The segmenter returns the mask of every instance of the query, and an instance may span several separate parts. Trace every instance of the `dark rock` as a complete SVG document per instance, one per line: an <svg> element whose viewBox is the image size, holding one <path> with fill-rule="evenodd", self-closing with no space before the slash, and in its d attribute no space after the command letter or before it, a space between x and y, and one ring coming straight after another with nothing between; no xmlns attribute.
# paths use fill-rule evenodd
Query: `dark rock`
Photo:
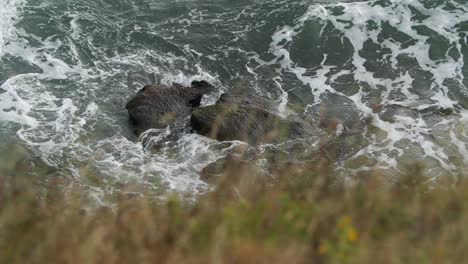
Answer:
<svg viewBox="0 0 468 264"><path fill-rule="evenodd" d="M411 109L411 108L399 105L385 105L382 110L379 114L380 119L383 121L387 122L392 123L398 122L398 118L401 117L409 117L414 120L419 118L419 114L417 110Z"/></svg>
<svg viewBox="0 0 468 264"><path fill-rule="evenodd" d="M222 176L226 168L227 158L225 157L226 158L221 158L209 164L205 167L204 167L200 173L200 178L205 181L210 182L214 178Z"/></svg>
<svg viewBox="0 0 468 264"><path fill-rule="evenodd" d="M205 81L192 81L191 86L192 88L196 88L197 89L196 91L200 92L203 94L207 94L213 92L217 91L216 90L214 86Z"/></svg>
<svg viewBox="0 0 468 264"><path fill-rule="evenodd" d="M214 91L214 87L204 81L193 81L191 87L186 87L176 84L170 86L164 85L148 85L144 87L128 102L126 106L136 133L138 135L149 129L161 129L169 126L175 130L183 129L188 123L191 111L200 105L201 100L204 94Z"/></svg>
<svg viewBox="0 0 468 264"><path fill-rule="evenodd" d="M272 113L250 104L245 105L241 99L235 99L240 100L238 104L224 101L215 105L200 108L192 113L191 124L194 130L198 133L205 136L222 141L229 140L241 140L253 145L257 145L262 143L286 141L289 139L293 139L312 136L306 123L300 121L284 119Z"/></svg>

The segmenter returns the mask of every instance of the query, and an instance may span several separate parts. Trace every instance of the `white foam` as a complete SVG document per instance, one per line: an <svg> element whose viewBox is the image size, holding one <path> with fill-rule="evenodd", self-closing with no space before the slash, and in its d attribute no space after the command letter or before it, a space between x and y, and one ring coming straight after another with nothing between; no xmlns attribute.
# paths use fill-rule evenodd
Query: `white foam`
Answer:
<svg viewBox="0 0 468 264"><path fill-rule="evenodd" d="M36 74L29 75L22 75L13 77L9 79L0 86L4 93L0 94L0 122L16 122L33 127L35 127L39 124L36 120L28 115L32 109L32 105L26 100L23 100L18 94L15 87L22 84L24 78L32 77Z"/></svg>
<svg viewBox="0 0 468 264"><path fill-rule="evenodd" d="M282 87L282 86L279 81L282 79L279 77L278 77L273 80L280 91L281 94L278 100L277 112L281 117L285 117L289 115L290 113L289 109L287 108L288 98L288 94Z"/></svg>
<svg viewBox="0 0 468 264"><path fill-rule="evenodd" d="M67 15L73 19L70 21L70 25L71 31L70 35L74 40L78 40L79 39L82 32L80 27L78 23L79 17L79 15L75 13L70 13Z"/></svg>
<svg viewBox="0 0 468 264"><path fill-rule="evenodd" d="M33 76L28 74L20 76L14 76L3 83L0 87L5 93L0 94L0 122L17 122L31 126L36 126L37 124L36 120L28 115L32 107L29 103L21 98L18 94L15 88L16 85L22 82L22 78L27 78ZM11 1L13 0L1 0L0 3L0 51L0 59L4 56L7 45L16 37L15 26L19 18L19 14L25 2L21 0Z"/></svg>
<svg viewBox="0 0 468 264"><path fill-rule="evenodd" d="M161 149L154 154L143 150L142 146L129 141L125 138L117 136L107 139L99 141L97 145L92 147L95 151L96 161L96 165L101 172L117 180L124 181L130 181L135 178L138 182L147 184L157 188L167 188L165 193L168 191L173 191L189 195L193 197L208 190L211 186L199 179L199 172L208 164L224 156L234 147L243 143L239 142L232 142L232 145L225 147L226 143L219 142L194 134L187 134L182 136L179 140ZM157 182L163 183L158 186Z"/></svg>
<svg viewBox="0 0 468 264"><path fill-rule="evenodd" d="M102 83L95 83L95 78L103 81L119 73L117 67L126 67L141 68L162 77L159 82L165 84L178 83L189 86L193 80L206 80L219 88L218 94L204 98L202 104L213 104L225 88L217 78L197 64L194 68L194 73L188 74L181 71L170 71L150 62L156 60L168 65L179 64L189 65L189 61L185 58L171 53L160 54L148 49L140 49L131 54L117 54L110 58L102 55L99 47L95 46L89 38L84 38L80 23L81 13L67 13L68 17L72 18L67 36L60 38L54 36L42 39L20 29L14 29L16 38L7 45L3 51L37 68L39 72L13 76L0 86L5 92L0 95L0 122L10 122L19 123L22 127L17 133L18 137L36 152L46 164L59 170L66 175L71 175L76 179L86 185L86 172L91 170L105 182L101 187L89 186L89 195L99 203L105 204L107 196L116 191L114 183L125 184L133 181L162 194L168 191L187 192L193 197L209 189L209 185L199 179L199 172L206 165L225 155L229 148L223 147L217 142L196 135L186 135L173 145L165 147L158 155L151 155L151 144L144 146L140 143L127 140L117 128L114 136L102 138L88 135L100 126L116 127L115 120L102 112L101 105L107 98L82 97L101 88ZM86 66L81 60L78 45L84 43L92 47L93 56L103 58L93 66ZM50 87L49 81L56 83L60 80L68 81L72 79L84 87L77 91L67 90L65 96L55 87ZM58 51L68 49L73 62L70 62ZM158 143L156 138L149 138L146 143ZM32 45L28 39L34 39L38 44ZM127 84L117 84L123 86Z"/></svg>
<svg viewBox="0 0 468 264"><path fill-rule="evenodd" d="M18 19L19 14L25 2L24 0L1 0L0 3L1 8L0 9L0 19L1 17L0 24L0 59L4 54L4 47L8 44L9 40L13 37L14 33L14 27Z"/></svg>
<svg viewBox="0 0 468 264"><path fill-rule="evenodd" d="M163 146L155 153L150 152L150 144L144 146L135 139L128 139L122 112L115 117L116 104L124 104L125 98L118 98L132 95L140 84L131 87L134 91L128 91L127 84L118 77L122 74L140 70L162 77L158 82L165 84L178 83L188 86L194 80L207 80L219 89L219 93L203 99L202 105L213 104L225 89L218 77L201 66L200 57L219 60L221 56L198 50L195 45L180 46L182 55L144 47L125 53L115 50L110 57L108 48L92 38L83 23L89 17L85 10L65 12L65 16L70 19L63 26L63 36L39 37L14 26L25 2L0 0L3 4L0 13L0 57L6 54L16 57L35 68L34 72L12 76L2 84L0 98L0 122L14 122L22 125L17 135L47 163L68 175L70 171L76 179L89 187L89 195L104 205L107 196L117 191L121 184L136 182L149 189L164 193L164 189L196 195L210 189L209 185L200 180L198 173L206 165L225 155L232 147L242 143L234 142L230 146L195 135L183 135L178 141L164 145L159 137L141 138L145 142ZM395 105L410 109L422 110L435 106L451 107L458 103L447 96L448 90L444 83L445 78L460 79L464 58L455 60L447 55L443 61L433 61L428 57L429 47L426 36L418 35L413 25L426 25L453 44L460 51L461 45L453 28L461 20L468 9L466 5L457 11L448 11L441 8L427 9L417 0L393 0L388 7L373 5L374 1L322 5L314 4L293 24L281 27L273 34L267 59L261 54L234 46L222 47L222 51L245 54L249 59L245 67L255 80L271 78L275 86L272 91L263 91L256 85L257 92L270 95L277 103L277 112L283 116L290 115L288 91L297 87L287 87L291 75L309 87L317 102L329 93L346 96L334 89L332 84L341 76L352 74L356 81L368 83L371 89L386 87L381 97L384 106ZM370 108L365 89L360 86L360 91L346 98L352 100L362 117L372 117L373 125L386 136L369 135L372 145L358 152L378 161L381 167L396 168L402 157L408 156L408 149L415 148L429 158L437 161L447 170L453 170L449 155L438 142L430 139L434 124L427 122L421 115L416 118L403 114L393 116L397 122L387 122ZM396 57L401 53L416 59L421 69L435 75L430 97L422 99L412 91L413 78L407 72L394 79L377 78L365 68L366 59L359 54L368 39L376 43L381 29L367 30L366 23L369 19L379 23L385 22L416 39L416 44L405 48L393 39L386 39L380 44L390 49L389 62L394 69L398 67ZM320 66L313 70L298 66L291 55L290 48L310 21L322 24L320 36L325 35L325 23L330 23L349 40L355 49L352 58L353 69L340 70L336 65L326 65L327 53ZM194 9L191 13L167 22L181 25L173 34L187 34L193 23L207 23L206 11ZM462 145L468 131L447 130L459 153L466 156L466 144ZM247 39L252 26L238 26L228 46ZM87 183L82 167L103 176L101 188ZM245 9L232 15L234 24L245 18L255 18L256 10ZM468 116L466 111L451 119L445 119L443 128L451 129L456 122L467 122ZM411 20L410 4L429 17L419 22ZM266 77L259 73L260 67L276 67L277 71ZM63 88L59 83L72 80L79 88L75 91ZM99 58L91 63L81 57L83 45L89 50L91 58ZM403 100L390 100L393 90L403 94ZM396 145L404 139L411 141L406 149L400 149ZM332 7L343 7L343 14L333 16ZM279 14L290 11L284 8L270 12ZM344 132L344 126L340 123L337 133ZM143 30L142 26L134 25L134 31ZM174 36L161 36L167 40L175 40ZM275 21L260 21L263 25ZM222 22L219 18L209 22ZM159 27L159 23L150 26Z"/></svg>
<svg viewBox="0 0 468 264"><path fill-rule="evenodd" d="M415 119L408 116L395 116L395 123L382 120L379 114L374 114L367 99L368 93L361 87L359 92L351 96L347 96L335 90L331 84L340 76L351 73L357 83L367 83L371 89L378 90L385 86L380 99L384 105L397 105L422 110L432 107L453 108L459 103L448 96L450 90L445 84L446 79L463 80L462 70L464 66L463 54L457 60L446 54L444 60L432 61L429 55L428 37L418 34L414 26L426 26L450 42L454 49L461 51L460 35L455 30L456 25L466 20L467 7L451 2L458 9L454 10L443 9L443 5L433 8L426 8L419 0L393 0L384 7L375 1L368 1L332 4L312 4L304 15L297 19L295 25L285 25L273 34L269 52L275 56L273 60L266 62L257 55L250 57L259 64L256 68L264 66L277 65L284 72L292 73L304 84L310 86L316 104L320 102L321 97L329 93L336 94L350 98L363 117L372 116L373 125L386 133L385 145L375 141L361 153L365 152L381 161L381 165L387 167L396 166L400 163L395 158L388 156L390 152L398 153L397 157L404 157L406 152L396 147L397 143L404 139L409 139L411 143L422 148L425 157L437 160L442 167L448 171L452 171L456 169L443 151L442 147L433 142L427 137L432 128L420 117ZM313 69L316 76L310 76L309 69L299 66L291 57L289 50L308 22L322 23L321 36L323 35L325 26L330 23L355 47L351 62L356 69L336 71L337 67L325 65L326 53L319 69ZM403 54L415 59L422 70L429 72L434 76L429 101L412 92L413 79L408 72L404 72L394 79L378 78L365 67L366 59L361 56L365 43L369 40L390 50L391 54L387 57L393 68L398 69L397 55ZM380 41L379 36L384 22L415 39L415 44L405 47L400 43L390 38ZM427 16L420 21L414 20L410 6ZM391 100L390 95L395 89L405 96L404 100ZM373 22L378 26L370 30L368 26L368 20ZM335 14L331 9L341 8L340 14Z"/></svg>

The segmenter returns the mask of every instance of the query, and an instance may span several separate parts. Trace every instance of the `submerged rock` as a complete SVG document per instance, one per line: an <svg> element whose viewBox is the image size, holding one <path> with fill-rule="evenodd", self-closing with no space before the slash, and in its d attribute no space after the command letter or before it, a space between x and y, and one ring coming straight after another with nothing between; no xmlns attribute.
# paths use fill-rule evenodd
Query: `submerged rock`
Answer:
<svg viewBox="0 0 468 264"><path fill-rule="evenodd" d="M254 162L246 159L242 157L234 156L226 156L228 157L221 158L212 163L208 165L201 171L200 176L201 179L206 182L214 183L223 178L228 172L232 172L234 174L238 174L241 170L249 174L256 171L256 167Z"/></svg>
<svg viewBox="0 0 468 264"><path fill-rule="evenodd" d="M226 93L222 94L216 104L233 104L240 105L246 107L255 107L268 111L272 109L273 107L273 103L269 100L256 96L246 96L240 93L240 91L235 91L237 92L230 93Z"/></svg>
<svg viewBox="0 0 468 264"><path fill-rule="evenodd" d="M340 125L344 131L360 131L364 128L365 124L361 118L358 110L353 102L347 98L339 95L330 94L323 98L320 104L317 104L308 108L304 115L304 118L318 124L323 129L330 132L340 131Z"/></svg>
<svg viewBox="0 0 468 264"><path fill-rule="evenodd" d="M320 145L318 153L318 157L325 159L333 163L340 163L352 156L367 146L369 142L365 138L360 132L350 132L348 133L343 133L338 136L332 138Z"/></svg>
<svg viewBox="0 0 468 264"><path fill-rule="evenodd" d="M126 108L130 116L130 119L135 129L135 134L139 135L149 129L162 129L170 126L174 130L182 129L187 126L190 114L194 108L198 107L204 94L214 91L214 87L205 81L193 81L191 87L185 87L177 84L169 85L148 85L144 87L127 103Z"/></svg>
<svg viewBox="0 0 468 264"><path fill-rule="evenodd" d="M298 118L283 118L266 110L270 104L266 100L253 96L244 96L237 94L224 94L215 105L199 108L192 112L191 125L198 133L219 140L239 140L247 142L251 145L245 153L235 153L210 164L201 171L201 179L210 182L224 175L237 166L249 167L254 165L260 169L257 173L273 176L282 171L293 168L302 169L307 164L340 164L354 155L368 144L361 131L357 129L361 124L350 123L339 134L335 131L330 131L317 122L314 126ZM348 121L346 113L343 113L341 122ZM360 121L358 117L350 114L356 120Z"/></svg>

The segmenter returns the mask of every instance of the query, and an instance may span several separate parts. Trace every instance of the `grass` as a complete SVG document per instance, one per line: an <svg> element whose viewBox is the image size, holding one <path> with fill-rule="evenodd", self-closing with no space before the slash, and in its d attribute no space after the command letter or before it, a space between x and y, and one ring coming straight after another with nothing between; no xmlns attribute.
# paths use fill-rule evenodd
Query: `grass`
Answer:
<svg viewBox="0 0 468 264"><path fill-rule="evenodd" d="M350 186L346 186L334 177L327 165L323 163L300 168L292 167L280 172L274 180L254 177L251 171L238 166L219 179L216 190L203 196L194 205L174 197L162 202L143 197L121 197L114 208L100 208L90 211L85 211L79 188L63 189L50 186L44 191L26 182L10 184L5 178L1 186L0 231L0 263L463 263L468 256L468 180L427 186L420 165L412 165L396 184L390 184L379 177L379 172Z"/></svg>

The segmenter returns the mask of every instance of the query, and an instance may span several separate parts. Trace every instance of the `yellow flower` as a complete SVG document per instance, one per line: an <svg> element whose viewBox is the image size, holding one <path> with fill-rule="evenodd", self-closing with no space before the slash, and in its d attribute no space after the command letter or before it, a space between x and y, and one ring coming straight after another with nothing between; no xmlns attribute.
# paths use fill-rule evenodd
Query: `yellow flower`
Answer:
<svg viewBox="0 0 468 264"><path fill-rule="evenodd" d="M349 228L347 231L347 237L348 241L352 242L356 242L358 240L358 236L356 230L353 228Z"/></svg>

